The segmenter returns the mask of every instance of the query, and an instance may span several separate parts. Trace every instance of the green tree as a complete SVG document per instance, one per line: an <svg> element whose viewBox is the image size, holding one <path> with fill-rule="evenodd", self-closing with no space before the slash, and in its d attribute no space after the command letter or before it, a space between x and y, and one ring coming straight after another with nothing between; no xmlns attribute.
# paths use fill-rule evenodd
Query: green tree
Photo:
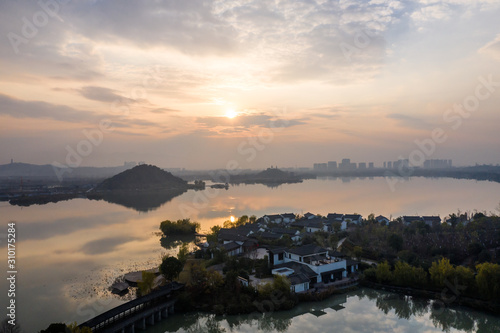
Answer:
<svg viewBox="0 0 500 333"><path fill-rule="evenodd" d="M476 266L477 273L476 278L476 284L480 293L482 297L489 300L494 299L498 300L500 297L500 265L491 263L481 263Z"/></svg>
<svg viewBox="0 0 500 333"><path fill-rule="evenodd" d="M451 264L449 258L443 258L438 262L433 262L429 270L430 277L433 284L437 287L444 287L445 283L447 280L451 283L453 278L455 274L455 269Z"/></svg>
<svg viewBox="0 0 500 333"><path fill-rule="evenodd" d="M358 246L355 246L353 250L353 252L354 256L358 259L356 260L360 260L361 256L363 252L363 251L362 247Z"/></svg>
<svg viewBox="0 0 500 333"><path fill-rule="evenodd" d="M143 296L149 294L152 290L154 285L154 281L156 277L155 273L144 271L142 271L142 281L138 283L138 287L140 292L140 295Z"/></svg>
<svg viewBox="0 0 500 333"><path fill-rule="evenodd" d="M397 252L401 251L403 247L404 240L403 239L400 235L393 233L395 234L390 235L388 239L388 245L392 248Z"/></svg>
<svg viewBox="0 0 500 333"><path fill-rule="evenodd" d="M166 280L170 280L171 281L179 276L180 273L183 269L183 264L177 258L169 256L167 257L168 256L164 257L160 266L160 271L165 278Z"/></svg>
<svg viewBox="0 0 500 333"><path fill-rule="evenodd" d="M407 263L402 261L398 261L395 266L395 268L393 274L394 283L401 286L409 286L413 285L415 281L414 278L413 271L413 267L411 266Z"/></svg>
<svg viewBox="0 0 500 333"><path fill-rule="evenodd" d="M393 277L393 275L390 269L392 269L391 268L387 261L378 264L376 270L376 277L378 282L381 283L388 283L392 281Z"/></svg>
<svg viewBox="0 0 500 333"><path fill-rule="evenodd" d="M0 333L20 333L22 332L21 327L16 319L16 325L12 325L8 322L10 318L6 318L0 322Z"/></svg>
<svg viewBox="0 0 500 333"><path fill-rule="evenodd" d="M177 258L183 265L186 263L189 252L189 243L185 242L179 247L178 255L177 253Z"/></svg>
<svg viewBox="0 0 500 333"><path fill-rule="evenodd" d="M210 232L211 233L207 234L207 240L210 245L213 245L218 243L218 236L221 229L222 229L221 226L217 225L214 226L210 228Z"/></svg>

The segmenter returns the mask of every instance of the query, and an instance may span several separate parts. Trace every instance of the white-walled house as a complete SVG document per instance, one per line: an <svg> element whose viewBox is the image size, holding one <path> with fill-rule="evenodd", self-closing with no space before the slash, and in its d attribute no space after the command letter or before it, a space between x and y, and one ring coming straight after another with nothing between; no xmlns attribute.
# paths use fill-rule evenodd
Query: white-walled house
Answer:
<svg viewBox="0 0 500 333"><path fill-rule="evenodd" d="M305 276L309 279L307 287L311 288L317 283L328 283L343 279L350 273L356 272L358 267L356 262L351 260L347 261L339 256L333 256L334 253L330 254L328 250L313 244L309 244L297 248L287 249L282 248L269 250L269 259L270 263L273 267L273 274L285 275L290 278L292 276L296 277L294 290L297 292L305 287Z"/></svg>
<svg viewBox="0 0 500 333"><path fill-rule="evenodd" d="M294 222L295 222L295 214L291 213L284 213L286 214L281 214L283 222L287 224Z"/></svg>
<svg viewBox="0 0 500 333"><path fill-rule="evenodd" d="M380 223L384 223L388 224L390 221L389 219L384 216L380 215L375 218L376 223L377 222Z"/></svg>
<svg viewBox="0 0 500 333"><path fill-rule="evenodd" d="M343 221L346 222L350 222L356 224L360 224L362 221L362 216L358 214L345 214L343 217Z"/></svg>
<svg viewBox="0 0 500 333"><path fill-rule="evenodd" d="M324 229L323 219L317 217L315 218L308 219L308 222L306 226L306 231L312 233L319 231L323 231Z"/></svg>

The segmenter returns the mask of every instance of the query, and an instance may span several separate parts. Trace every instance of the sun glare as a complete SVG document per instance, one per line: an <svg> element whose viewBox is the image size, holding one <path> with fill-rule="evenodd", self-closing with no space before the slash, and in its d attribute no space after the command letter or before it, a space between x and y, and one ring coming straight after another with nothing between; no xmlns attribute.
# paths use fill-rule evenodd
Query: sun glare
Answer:
<svg viewBox="0 0 500 333"><path fill-rule="evenodd" d="M233 216L231 216L230 219L231 222L234 222L235 221L235 217Z"/></svg>
<svg viewBox="0 0 500 333"><path fill-rule="evenodd" d="M231 109L230 109L226 111L225 116L230 119L231 119L235 118L238 114L235 110Z"/></svg>

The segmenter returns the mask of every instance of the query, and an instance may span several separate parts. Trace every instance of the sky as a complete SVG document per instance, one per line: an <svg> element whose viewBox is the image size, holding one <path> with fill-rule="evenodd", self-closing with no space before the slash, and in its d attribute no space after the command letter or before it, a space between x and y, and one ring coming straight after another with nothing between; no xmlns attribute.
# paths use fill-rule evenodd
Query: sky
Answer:
<svg viewBox="0 0 500 333"><path fill-rule="evenodd" d="M116 166L128 161L142 161L164 167L198 169L220 168L311 167L313 163L350 159L354 162L373 162L380 167L384 161L408 158L416 165L423 159L453 159L454 165L500 164L500 133L498 126L500 119L500 2L496 0L388 0L356 1L342 0L264 1L228 0L203 1L199 0L100 0L42 0L38 1L0 0L0 164L15 162L69 166Z"/></svg>

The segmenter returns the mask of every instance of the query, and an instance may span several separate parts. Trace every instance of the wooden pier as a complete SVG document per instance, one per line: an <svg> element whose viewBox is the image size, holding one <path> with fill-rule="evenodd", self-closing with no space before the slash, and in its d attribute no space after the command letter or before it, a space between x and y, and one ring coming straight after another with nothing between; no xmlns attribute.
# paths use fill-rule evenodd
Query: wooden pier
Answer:
<svg viewBox="0 0 500 333"><path fill-rule="evenodd" d="M170 314L174 313L174 307L176 299L172 297L172 292L181 289L183 285L174 282L151 293L128 302L103 313L79 325L79 327L89 327L93 333L135 333L135 329L145 329L147 325L154 325L155 323L167 318Z"/></svg>

